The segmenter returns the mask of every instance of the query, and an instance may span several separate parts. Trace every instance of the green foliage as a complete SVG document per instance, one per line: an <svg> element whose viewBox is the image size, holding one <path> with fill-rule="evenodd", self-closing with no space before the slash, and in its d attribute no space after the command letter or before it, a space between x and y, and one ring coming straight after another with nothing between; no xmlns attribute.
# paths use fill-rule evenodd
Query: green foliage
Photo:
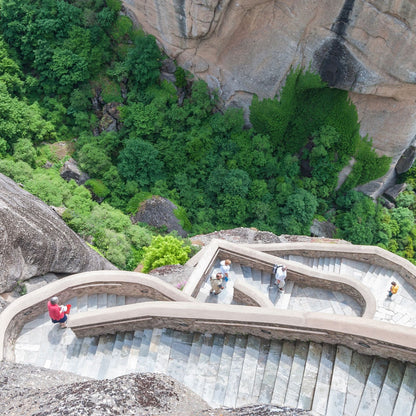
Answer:
<svg viewBox="0 0 416 416"><path fill-rule="evenodd" d="M15 161L21 161L25 162L33 168L35 167L35 162L37 153L31 141L23 138L18 140L14 145L13 157Z"/></svg>
<svg viewBox="0 0 416 416"><path fill-rule="evenodd" d="M372 147L372 141L365 136L360 142L355 156L356 162L351 173L344 184L342 189L350 189L356 186L363 184L380 177L387 173L391 163L391 157L383 156L379 157Z"/></svg>
<svg viewBox="0 0 416 416"><path fill-rule="evenodd" d="M24 183L33 177L33 169L25 162L20 161L16 162L9 158L6 159L0 159L0 172L9 177L18 183Z"/></svg>
<svg viewBox="0 0 416 416"><path fill-rule="evenodd" d="M158 49L155 39L134 28L129 18L119 14L122 3L118 0L38 0L28 1L2 0L0 19L0 158L0 170L49 203L65 207L64 219L75 230L118 267L131 270L147 255L149 267L154 268L152 250L144 250L151 242L151 233L148 229L132 225L127 214L135 213L139 204L153 194L170 198L178 207L175 214L188 232L203 233L235 226L254 226L277 233L308 234L312 219L320 214L336 221L339 237L365 244L379 244L413 260L416 230L412 223L416 203L414 193L401 194L395 210L388 211L357 193L345 191L384 174L391 161L385 157L379 158L372 148L370 139L360 137L357 111L348 98L348 92L326 87L317 74L299 67L291 70L278 96L272 99L253 99L250 117L253 128L248 128L242 109L218 109L216 96L203 81L194 81L188 72L178 67L175 73L176 85L160 79L162 52ZM76 146L74 157L91 178L84 187L60 179L58 162L42 143L71 138ZM96 134L103 127L92 110L92 102L99 91L99 103L120 103L121 131ZM334 201L339 172L354 157L356 161L353 171ZM41 168L48 159L56 165L47 171ZM162 263L178 262L169 255ZM406 179L416 188L416 183L411 174Z"/></svg>
<svg viewBox="0 0 416 416"><path fill-rule="evenodd" d="M140 139L135 139L133 138L126 141L125 145L119 156L118 170L123 178L134 181L142 188L148 189L155 182L163 176L163 164L158 158L158 152L152 145L152 144Z"/></svg>
<svg viewBox="0 0 416 416"><path fill-rule="evenodd" d="M125 67L128 73L129 82L132 89L137 90L145 88L146 86L157 82L159 78L162 55L153 36L148 35L146 36L140 36L136 37L133 47L128 51L125 62Z"/></svg>
<svg viewBox="0 0 416 416"><path fill-rule="evenodd" d="M184 244L182 240L170 235L164 236L159 235L154 237L153 237L151 245L144 248L145 253L143 259L143 272L147 272L161 266L177 264L183 264L188 260L188 256L190 252L190 247Z"/></svg>
<svg viewBox="0 0 416 416"><path fill-rule="evenodd" d="M43 200L46 204L58 207L62 206L64 199L69 196L69 190L65 181L60 176L55 174L55 172L38 168L33 171L33 177L25 182L25 189L29 192Z"/></svg>
<svg viewBox="0 0 416 416"><path fill-rule="evenodd" d="M102 181L94 179L88 179L90 180L86 181L85 186L89 189L91 189L92 193L99 198L100 198L104 199L110 192L110 191L107 186L104 185Z"/></svg>
<svg viewBox="0 0 416 416"><path fill-rule="evenodd" d="M29 105L25 102L13 97L9 94L5 85L0 82L0 113L2 116L0 120L0 137L7 142L9 152L13 147L14 143L19 139L28 139L34 143L39 143L45 140L50 140L55 138L55 134L53 125L42 118L39 106L36 104Z"/></svg>

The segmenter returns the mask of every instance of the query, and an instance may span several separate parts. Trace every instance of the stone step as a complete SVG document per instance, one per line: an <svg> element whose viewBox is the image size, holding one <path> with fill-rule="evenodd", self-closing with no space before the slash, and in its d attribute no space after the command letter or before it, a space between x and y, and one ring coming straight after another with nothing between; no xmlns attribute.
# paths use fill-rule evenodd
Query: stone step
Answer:
<svg viewBox="0 0 416 416"><path fill-rule="evenodd" d="M386 376L379 396L376 409L374 415L377 416L390 415L393 413L394 407L400 387L404 373L405 369L405 364L401 362L393 360L389 362Z"/></svg>
<svg viewBox="0 0 416 416"><path fill-rule="evenodd" d="M299 400L300 393L305 370L308 353L309 343L297 341L296 344L293 359L291 364L289 380L288 381L285 399L284 402L284 406L295 408L297 407Z"/></svg>
<svg viewBox="0 0 416 416"><path fill-rule="evenodd" d="M256 374L260 353L261 340L257 337L249 336L247 342L241 376L237 398L236 403L237 407L245 406L256 403L251 401L253 393L255 380L254 374Z"/></svg>
<svg viewBox="0 0 416 416"><path fill-rule="evenodd" d="M322 348L321 358L318 371L317 382L315 387L311 410L321 415L325 415L326 411L332 376L333 365L335 358L335 347L327 344L324 344Z"/></svg>
<svg viewBox="0 0 416 416"><path fill-rule="evenodd" d="M346 398L344 409L344 416L355 416L359 405L362 393L372 365L373 357L364 355L354 352L353 352L349 369L348 382Z"/></svg>
<svg viewBox="0 0 416 416"><path fill-rule="evenodd" d="M393 411L392 416L413 416L416 412L415 400L416 390L416 366L413 364L407 364L396 400Z"/></svg>
<svg viewBox="0 0 416 416"><path fill-rule="evenodd" d="M291 298L292 291L294 287L295 286L293 281L291 280L287 280L283 292L280 292L276 286L275 292L276 290L277 296L275 302L275 307L278 309L289 309L289 306Z"/></svg>
<svg viewBox="0 0 416 416"><path fill-rule="evenodd" d="M319 367L322 351L322 345L311 342L309 345L304 372L297 405L295 407L303 409L310 409L312 405L312 401L318 374Z"/></svg>
<svg viewBox="0 0 416 416"><path fill-rule="evenodd" d="M344 408L347 392L348 378L352 355L352 350L343 346L338 346L333 367L331 384L329 393L326 414L334 416L340 416L344 415Z"/></svg>
<svg viewBox="0 0 416 416"><path fill-rule="evenodd" d="M273 393L271 400L272 404L280 405L284 405L285 401L286 393L288 389L288 383L291 372L292 364L294 356L295 348L295 343L287 341L284 341L282 347L278 368L275 378L274 388Z"/></svg>
<svg viewBox="0 0 416 416"><path fill-rule="evenodd" d="M381 358L374 358L371 369L356 413L356 416L364 416L373 415L376 409L377 403L384 381L387 371L388 365L388 361Z"/></svg>
<svg viewBox="0 0 416 416"><path fill-rule="evenodd" d="M260 393L258 401L260 403L271 403L273 394L277 371L278 371L280 358L282 351L283 342L276 340L271 340L264 371L263 374L263 378L260 389Z"/></svg>
<svg viewBox="0 0 416 416"><path fill-rule="evenodd" d="M41 338L55 340L46 344L47 348L39 348L30 353L17 343L16 355L21 361L33 359L38 365L48 368L68 371L96 379L111 378L134 372L158 372L172 376L198 394L212 406L236 407L258 404L271 404L314 411L318 415L334 415L357 416L370 414L379 415L412 415L416 390L416 366L395 361L369 357L355 353L343 346L320 345L315 343L269 340L243 335L215 335L185 332L168 329L151 329L80 339L75 338L71 331L51 326L46 313L36 320ZM74 299L75 311L87 307L98 308L105 303L112 305L135 298L90 296ZM22 339L29 337L35 321L21 334ZM254 280L261 281L264 276L259 272ZM286 289L292 284L289 279Z"/></svg>
<svg viewBox="0 0 416 416"><path fill-rule="evenodd" d="M203 397L204 387L205 383L205 379L204 375L207 371L207 367L209 367L210 363L210 359L213 343L214 337L210 334L206 334L203 339L199 356L196 368L196 372L199 376L193 380L191 389L195 392L200 396Z"/></svg>
<svg viewBox="0 0 416 416"><path fill-rule="evenodd" d="M217 376L215 387L212 396L212 406L217 407L221 406L224 402L226 394L228 382L232 361L236 339L235 335L226 334L224 337L224 342L219 366Z"/></svg>
<svg viewBox="0 0 416 416"><path fill-rule="evenodd" d="M220 367L224 344L225 336L217 334L213 336L213 341L209 361L209 365L206 367L207 371L205 375L205 381L204 385L203 396L206 401L210 402L213 398L214 393Z"/></svg>
<svg viewBox="0 0 416 416"><path fill-rule="evenodd" d="M223 405L227 407L235 407L236 405L238 394L241 375L245 356L245 352L247 343L247 337L237 335L236 337L232 359L228 380L228 383L226 387L226 394L224 400Z"/></svg>

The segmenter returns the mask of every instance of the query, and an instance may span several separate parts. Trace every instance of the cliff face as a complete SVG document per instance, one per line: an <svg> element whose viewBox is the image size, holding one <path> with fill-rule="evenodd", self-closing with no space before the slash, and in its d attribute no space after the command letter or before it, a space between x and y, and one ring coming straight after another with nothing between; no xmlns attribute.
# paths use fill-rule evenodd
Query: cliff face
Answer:
<svg viewBox="0 0 416 416"><path fill-rule="evenodd" d="M85 244L83 240L65 224L63 220L48 206L39 199L22 189L15 182L0 173L0 293L13 289L19 279L23 281L35 276L43 275L49 272L58 273L74 273L91 270L116 269L113 265Z"/></svg>
<svg viewBox="0 0 416 416"><path fill-rule="evenodd" d="M379 153L394 157L392 169L386 177L393 177L394 167L405 150L413 147L416 131L416 52L415 46L416 24L416 1L412 0L176 0L169 2L158 0L124 0L125 7L145 31L156 36L170 56L176 58L178 63L207 81L210 87L218 89L226 105L248 106L254 93L262 98L274 96L280 89L291 66L302 65L316 70L332 86L350 91L350 97L357 107L361 124L361 132L374 138L373 144Z"/></svg>

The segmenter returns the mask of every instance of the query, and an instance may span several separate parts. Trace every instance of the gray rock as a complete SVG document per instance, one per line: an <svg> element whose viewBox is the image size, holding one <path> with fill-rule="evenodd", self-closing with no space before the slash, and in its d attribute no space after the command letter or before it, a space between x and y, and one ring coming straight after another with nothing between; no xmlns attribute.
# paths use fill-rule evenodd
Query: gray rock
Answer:
<svg viewBox="0 0 416 416"><path fill-rule="evenodd" d="M414 146L410 146L410 147L406 149L400 158L395 167L396 172L397 174L401 174L408 171L412 166L416 158L416 147Z"/></svg>
<svg viewBox="0 0 416 416"><path fill-rule="evenodd" d="M74 159L72 159L72 158L65 162L60 171L60 176L67 181L69 181L72 179L79 185L81 185L85 183L89 178L88 174L85 173L80 170L77 163Z"/></svg>
<svg viewBox="0 0 416 416"><path fill-rule="evenodd" d="M405 190L406 190L407 186L406 182L402 184L398 184L391 187L386 190L383 195L392 202L395 202L399 194Z"/></svg>
<svg viewBox="0 0 416 416"><path fill-rule="evenodd" d="M59 216L52 209L39 199L21 188L9 178L0 173L0 229L1 233L0 250L0 293L12 290L18 281L24 281L32 277L44 275L48 273L68 274L92 270L116 269L114 266L88 246L76 233L71 230Z"/></svg>
<svg viewBox="0 0 416 416"><path fill-rule="evenodd" d="M2 361L0 365L0 401L2 405L2 415L14 416L31 415L45 416L56 415L134 415L149 416L153 415L168 416L288 416L313 415L308 411L268 405L259 405L233 409L222 408L218 409L212 409L197 395L170 377L158 374L132 374L109 380L92 380L66 372L49 370L29 365L10 363Z"/></svg>
<svg viewBox="0 0 416 416"><path fill-rule="evenodd" d="M311 227L310 230L311 235L318 237L333 238L335 234L336 230L336 229L335 225L330 222L326 221L320 221L316 219L314 219Z"/></svg>
<svg viewBox="0 0 416 416"><path fill-rule="evenodd" d="M149 224L149 225L157 228L166 227L167 231L170 232L176 230L180 236L185 237L187 236L187 234L180 224L174 213L177 208L177 206L167 199L159 196L152 196L151 198L141 203L136 214L131 219L133 223L141 222Z"/></svg>

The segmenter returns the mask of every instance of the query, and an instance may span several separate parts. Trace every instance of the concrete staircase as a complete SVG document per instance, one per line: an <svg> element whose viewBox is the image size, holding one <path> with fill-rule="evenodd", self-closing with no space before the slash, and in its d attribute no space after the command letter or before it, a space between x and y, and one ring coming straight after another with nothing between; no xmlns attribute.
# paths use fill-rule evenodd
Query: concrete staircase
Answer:
<svg viewBox="0 0 416 416"><path fill-rule="evenodd" d="M361 316L361 307L353 298L340 292L311 287L307 287L299 285L288 279L283 292L279 291L276 285L273 284L273 279L270 273L233 263L230 274L230 279L227 283L226 288L219 296L215 296L208 294L211 288L208 279L202 287L196 299L202 302L219 303L232 303L232 294L234 282L240 279L252 286L262 293L274 304L277 309L302 310L307 310L342 315ZM315 259L317 264L325 268L327 272L334 273L334 268L340 270L340 266L335 261L333 266L327 266L323 261L319 262L319 259ZM219 263L214 268L214 272L219 271ZM304 260L300 256L298 261Z"/></svg>
<svg viewBox="0 0 416 416"><path fill-rule="evenodd" d="M416 327L416 321L414 318L414 312L416 309L416 290L396 272L383 267L366 263L343 258L327 257L314 258L290 255L284 257L288 260L293 261L320 271L338 274L359 280L371 290L376 299L377 307L374 319L412 327ZM399 285L399 292L391 298L386 297L390 284L394 279ZM342 294L334 292L331 293L342 303ZM293 305L293 309L298 308ZM336 308L335 304L331 305Z"/></svg>
<svg viewBox="0 0 416 416"><path fill-rule="evenodd" d="M388 360L361 355L345 347L297 341L268 340L252 336L238 335L215 335L182 332L170 329L149 329L96 337L76 338L70 329L64 330L51 323L45 313L25 326L16 344L16 362L29 363L52 369L68 371L97 379L111 378L134 372L155 372L169 375L188 387L214 407L235 407L253 404L271 404L315 411L319 415L343 415L360 416L379 415L410 416L416 414L414 403L416 392L416 366L393 360ZM81 310L104 307L105 295L91 296L71 299L72 309L71 314ZM127 299L107 296L107 304L119 304Z"/></svg>
<svg viewBox="0 0 416 416"><path fill-rule="evenodd" d="M342 346L297 341L271 340L245 335L215 335L182 332L170 329L147 329L94 337L76 338L70 329L63 330L51 323L48 314L44 313L25 325L15 345L16 362L33 364L41 367L72 372L97 379L111 378L134 372L150 372L168 374L188 387L214 407L235 407L253 404L272 404L314 411L318 415L368 416L372 415L395 416L416 416L416 365L363 355ZM342 314L357 315L360 310L353 299L341 293L299 286L289 279L282 295L275 286L270 287L270 274L234 263L226 289L218 296L209 296L209 281L204 283L197 298L200 301L231 303L234 283L240 279L256 288L271 300L277 309L297 309ZM416 291L401 278L390 270L337 258L304 258L300 256L288 256L287 260L296 261L315 269L354 277L370 287L377 296L377 318L415 326L410 317L416 295ZM151 299L108 295L104 293L71 299L71 314L137 302L145 302ZM385 286L393 278L399 282L400 289L394 300L385 302Z"/></svg>

